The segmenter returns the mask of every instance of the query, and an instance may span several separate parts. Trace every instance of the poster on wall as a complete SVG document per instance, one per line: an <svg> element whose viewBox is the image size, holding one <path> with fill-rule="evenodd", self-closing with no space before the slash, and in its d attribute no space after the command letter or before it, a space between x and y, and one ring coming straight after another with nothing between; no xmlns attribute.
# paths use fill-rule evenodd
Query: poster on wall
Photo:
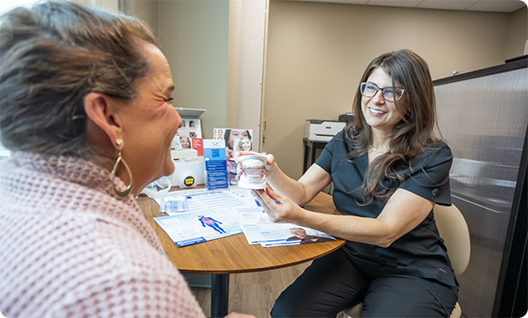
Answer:
<svg viewBox="0 0 528 318"><path fill-rule="evenodd" d="M179 128L177 133L171 143L171 150L194 149L198 151L198 156L203 156L202 139L202 130L201 119L197 118L182 118L183 126Z"/></svg>
<svg viewBox="0 0 528 318"><path fill-rule="evenodd" d="M223 128L214 128L213 133L213 139L220 139L226 141L226 156L228 160L233 157L233 152L237 151L236 146L238 145L237 142L243 144L247 147L248 141L252 144L253 132L251 129L245 129Z"/></svg>
<svg viewBox="0 0 528 318"><path fill-rule="evenodd" d="M178 135L181 136L186 136L190 138L202 138L202 130L201 119L197 118L182 118L183 122L183 126L178 130Z"/></svg>

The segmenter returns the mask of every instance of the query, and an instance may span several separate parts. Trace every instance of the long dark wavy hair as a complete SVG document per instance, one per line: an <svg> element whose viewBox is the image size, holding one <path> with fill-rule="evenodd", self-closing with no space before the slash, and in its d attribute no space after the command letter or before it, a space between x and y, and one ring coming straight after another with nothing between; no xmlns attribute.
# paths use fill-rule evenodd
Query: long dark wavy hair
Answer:
<svg viewBox="0 0 528 318"><path fill-rule="evenodd" d="M393 86L405 89L405 93L400 101L396 102L396 108L404 118L394 126L392 133L388 136L390 151L377 157L368 167L361 189L364 200L363 204L371 204L375 199L385 202L397 188L384 186L382 182L387 179L391 185L404 180L403 170L409 167L412 159L420 155L424 148L434 148L439 139L435 136L436 118L436 110L433 84L427 63L422 58L412 51L406 50L385 53L377 57L369 64L361 78L361 82L366 82L375 69L381 68L391 77ZM347 155L347 160L351 161L367 153L372 142L372 131L362 112L362 96L358 86L353 103L353 109L356 121L345 129L346 140L354 149Z"/></svg>

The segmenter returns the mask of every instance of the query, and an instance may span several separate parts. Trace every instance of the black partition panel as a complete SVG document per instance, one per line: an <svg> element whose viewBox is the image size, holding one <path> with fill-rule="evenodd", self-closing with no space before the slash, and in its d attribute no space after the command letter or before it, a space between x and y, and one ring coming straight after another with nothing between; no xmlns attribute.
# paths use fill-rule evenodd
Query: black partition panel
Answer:
<svg viewBox="0 0 528 318"><path fill-rule="evenodd" d="M526 144L528 121L528 63L525 58L511 63L435 81L439 127L442 137L447 140L455 157L450 175L453 203L460 209L467 221L470 233L472 251L469 266L465 273L459 277L460 289L459 302L465 315L469 317L480 317L515 316L526 308L526 284L521 280L526 279L526 188L522 188L526 183Z"/></svg>

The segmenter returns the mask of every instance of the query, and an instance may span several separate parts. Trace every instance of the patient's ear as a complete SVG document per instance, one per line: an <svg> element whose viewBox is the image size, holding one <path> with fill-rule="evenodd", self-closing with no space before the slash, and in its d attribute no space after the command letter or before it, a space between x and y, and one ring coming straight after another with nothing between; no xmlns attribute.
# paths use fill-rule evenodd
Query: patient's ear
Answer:
<svg viewBox="0 0 528 318"><path fill-rule="evenodd" d="M110 145L117 149L116 139L122 139L122 123L118 113L118 106L115 100L104 94L92 92L86 95L84 99L84 108L87 118L86 132L87 134L87 142L97 147L106 148Z"/></svg>

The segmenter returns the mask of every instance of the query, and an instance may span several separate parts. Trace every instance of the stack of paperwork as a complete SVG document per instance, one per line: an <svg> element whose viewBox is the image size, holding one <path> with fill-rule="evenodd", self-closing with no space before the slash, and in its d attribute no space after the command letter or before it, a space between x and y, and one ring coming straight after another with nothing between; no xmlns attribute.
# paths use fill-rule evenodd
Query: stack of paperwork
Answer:
<svg viewBox="0 0 528 318"><path fill-rule="evenodd" d="M234 187L229 189L213 190L201 189L170 192L166 196L184 196L187 201L187 211L182 213L172 213L168 216L154 218L155 220L179 247L194 244L241 233L243 232L249 244L260 244L265 247L292 245L329 241L336 238L322 232L288 223L274 223L270 221L267 215L253 196L250 190ZM155 199L160 203L162 199Z"/></svg>

